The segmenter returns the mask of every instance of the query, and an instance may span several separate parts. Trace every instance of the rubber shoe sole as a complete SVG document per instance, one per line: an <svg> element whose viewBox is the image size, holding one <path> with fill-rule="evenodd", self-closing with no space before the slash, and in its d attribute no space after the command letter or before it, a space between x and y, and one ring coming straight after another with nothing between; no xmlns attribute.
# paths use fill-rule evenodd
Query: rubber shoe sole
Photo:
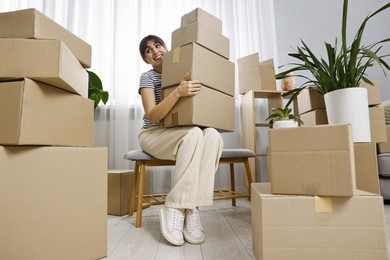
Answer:
<svg viewBox="0 0 390 260"><path fill-rule="evenodd" d="M166 226L166 224L164 210L165 209L161 208L159 216L160 220L160 226L162 234L167 241L174 245L179 246L183 245L184 243L184 239L181 241L176 240L175 238L171 237Z"/></svg>
<svg viewBox="0 0 390 260"><path fill-rule="evenodd" d="M204 239L204 235L199 239L191 237L191 235L187 233L186 229L184 228L183 232L185 240L190 243L193 244L199 244L203 243L205 238Z"/></svg>

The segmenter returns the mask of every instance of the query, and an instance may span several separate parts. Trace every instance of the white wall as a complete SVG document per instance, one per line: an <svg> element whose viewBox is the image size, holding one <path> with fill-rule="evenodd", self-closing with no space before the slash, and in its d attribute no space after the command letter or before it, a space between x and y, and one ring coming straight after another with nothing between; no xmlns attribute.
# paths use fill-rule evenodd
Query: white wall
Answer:
<svg viewBox="0 0 390 260"><path fill-rule="evenodd" d="M295 46L303 46L300 42L300 38L317 54L326 55L324 40L333 44L336 36L341 47L341 25L343 1L341 0L274 0L275 20L277 51L277 57L276 66L286 64L295 60L287 55ZM347 35L350 42L353 38L358 28L366 16L385 4L388 3L388 0L350 0L349 4L347 26ZM390 37L390 9L389 9L377 15L371 20L367 24L363 37L363 44L369 44ZM368 75L371 80L378 80L381 86L382 100L390 99L390 73L389 71L387 79L378 65L368 71ZM387 43L383 48L382 54L385 53L390 54L390 43ZM386 63L390 63L390 58L388 58Z"/></svg>

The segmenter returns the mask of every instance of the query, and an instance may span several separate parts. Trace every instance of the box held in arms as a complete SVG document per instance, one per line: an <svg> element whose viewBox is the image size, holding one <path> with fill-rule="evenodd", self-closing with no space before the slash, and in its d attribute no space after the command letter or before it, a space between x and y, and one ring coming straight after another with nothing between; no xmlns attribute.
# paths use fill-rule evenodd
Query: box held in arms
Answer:
<svg viewBox="0 0 390 260"><path fill-rule="evenodd" d="M92 48L89 44L68 30L35 9L25 9L16 11L0 13L0 38L15 38L38 39L55 39L63 41L76 57L83 66L85 68L91 68L91 58Z"/></svg>
<svg viewBox="0 0 390 260"><path fill-rule="evenodd" d="M92 101L88 99L48 85L25 78L21 80L6 82L0 82L0 144L15 145L47 145L70 146L93 146L93 130L94 124L93 113L94 109Z"/></svg>
<svg viewBox="0 0 390 260"><path fill-rule="evenodd" d="M235 98L207 87L203 86L197 95L190 97L182 97L175 105L163 120L163 124L165 127L178 126L189 126L212 127L221 132L230 132L235 130ZM177 86L168 87L163 89L163 97L165 97L171 93Z"/></svg>
<svg viewBox="0 0 390 260"><path fill-rule="evenodd" d="M234 77L235 65L231 62L225 59L219 55L195 43L190 43L190 44L177 48L164 54L163 68L162 73L162 88L164 88L180 84L185 74L189 71L191 79L200 81L201 84L213 89L231 96L234 96Z"/></svg>
<svg viewBox="0 0 390 260"><path fill-rule="evenodd" d="M181 17L181 27L192 24L192 23L197 22L204 24L218 33L222 33L222 20L211 14L199 8L197 8L192 11L186 14Z"/></svg>
<svg viewBox="0 0 390 260"><path fill-rule="evenodd" d="M220 55L226 59L229 59L230 55L230 43L228 38L217 32L213 30L204 23L194 22L190 24L179 28L172 32L172 49L183 46L192 42L195 42L212 51Z"/></svg>

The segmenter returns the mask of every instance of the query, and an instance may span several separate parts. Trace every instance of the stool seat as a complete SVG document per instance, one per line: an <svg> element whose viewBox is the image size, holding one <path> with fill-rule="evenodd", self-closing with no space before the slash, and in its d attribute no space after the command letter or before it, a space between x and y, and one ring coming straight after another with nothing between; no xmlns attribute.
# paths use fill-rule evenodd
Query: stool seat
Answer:
<svg viewBox="0 0 390 260"><path fill-rule="evenodd" d="M142 208L155 205L161 205L165 203L166 194L144 194L144 182L145 168L152 166L175 166L175 161L173 160L159 159L141 150L132 150L127 152L126 152L123 158L127 160L135 161L134 173L130 197L129 214L132 217L136 202L137 205L136 228L141 227L142 217ZM236 198L250 198L250 187L252 180L249 162L249 158L253 158L257 155L254 152L248 149L223 149L219 163L222 164L230 164L230 173L231 185L230 190L214 190L214 200L225 199L232 199L232 206L236 206ZM235 189L234 166L237 163L244 163L248 187L248 193L238 193ZM134 195L138 189L138 196Z"/></svg>
<svg viewBox="0 0 390 260"><path fill-rule="evenodd" d="M230 158L250 158L255 157L255 153L252 151L248 149L223 149L221 156L221 159ZM135 161L139 161L143 160L147 161L156 160L161 160L141 150L132 150L127 152L126 152L123 158L127 160Z"/></svg>

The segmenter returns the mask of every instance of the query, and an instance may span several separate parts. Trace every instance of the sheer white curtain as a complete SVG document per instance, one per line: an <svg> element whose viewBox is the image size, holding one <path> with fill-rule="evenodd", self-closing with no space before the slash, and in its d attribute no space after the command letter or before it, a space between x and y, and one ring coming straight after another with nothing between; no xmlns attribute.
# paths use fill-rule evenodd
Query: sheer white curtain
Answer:
<svg viewBox="0 0 390 260"><path fill-rule="evenodd" d="M170 0L163 1L154 0L0 0L0 12L29 8L36 8L92 45L92 71L96 72L102 79L105 89L110 92L109 105L99 107L95 112L95 146L107 146L109 150L109 169L125 169L133 166L129 162L122 159L125 152L131 149L139 148L137 137L141 127L143 112L140 96L137 91L140 73L150 68L141 59L138 50L139 41L147 34L156 34L164 39L169 48L171 44L171 32L180 26L180 19L182 15L199 7L220 18L223 23L223 34L230 39L230 60L235 63L238 58L259 51L263 59L276 58L273 1L267 0ZM236 132L222 134L225 144L225 148L232 148L241 147L241 139L240 98L236 91ZM165 174L152 174L152 190L164 192L169 189L170 181ZM217 174L216 185L221 187L228 186L228 175ZM221 166L219 172L226 172L227 168Z"/></svg>

